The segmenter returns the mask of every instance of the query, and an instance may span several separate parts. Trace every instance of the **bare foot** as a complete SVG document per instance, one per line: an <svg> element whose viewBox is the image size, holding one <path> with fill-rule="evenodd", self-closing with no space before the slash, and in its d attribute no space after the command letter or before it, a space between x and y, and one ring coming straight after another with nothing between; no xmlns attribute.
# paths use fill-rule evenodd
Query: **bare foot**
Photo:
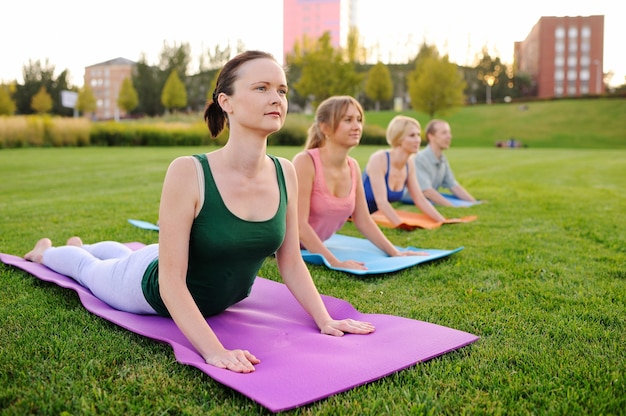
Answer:
<svg viewBox="0 0 626 416"><path fill-rule="evenodd" d="M70 246L74 246L81 247L83 244L82 240L77 236L73 236L67 240L66 245Z"/></svg>
<svg viewBox="0 0 626 416"><path fill-rule="evenodd" d="M38 241L33 249L29 252L24 255L24 259L37 263L42 263L43 254L48 248L52 247L52 243L50 239L46 238L43 238Z"/></svg>

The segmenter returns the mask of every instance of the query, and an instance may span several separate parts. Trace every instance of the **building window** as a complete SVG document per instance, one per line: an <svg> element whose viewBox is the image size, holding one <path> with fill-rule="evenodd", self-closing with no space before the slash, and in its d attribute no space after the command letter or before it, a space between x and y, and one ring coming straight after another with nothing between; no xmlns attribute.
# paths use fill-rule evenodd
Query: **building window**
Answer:
<svg viewBox="0 0 626 416"><path fill-rule="evenodd" d="M568 50L570 54L574 54L577 52L578 46L576 41L574 40L570 40Z"/></svg>
<svg viewBox="0 0 626 416"><path fill-rule="evenodd" d="M584 52L589 52L590 50L590 43L589 39L583 39L581 43L581 51Z"/></svg>
<svg viewBox="0 0 626 416"><path fill-rule="evenodd" d="M571 69L567 71L567 80L570 81L575 81L577 78L577 72L575 69Z"/></svg>
<svg viewBox="0 0 626 416"><path fill-rule="evenodd" d="M568 37L571 39L576 39L578 35L578 29L575 27L570 27L568 33Z"/></svg>
<svg viewBox="0 0 626 416"><path fill-rule="evenodd" d="M582 54L580 60L580 65L583 67L589 67L590 65L590 58L588 54Z"/></svg>
<svg viewBox="0 0 626 416"><path fill-rule="evenodd" d="M555 29L555 38L558 39L563 39L565 36L565 31L564 27L560 26Z"/></svg>
<svg viewBox="0 0 626 416"><path fill-rule="evenodd" d="M555 96L559 97L563 95L563 86L562 82L560 82L555 84L555 88L554 90Z"/></svg>
<svg viewBox="0 0 626 416"><path fill-rule="evenodd" d="M568 95L572 96L577 94L576 84L575 83L569 82L568 84L567 91Z"/></svg>
<svg viewBox="0 0 626 416"><path fill-rule="evenodd" d="M589 39L591 36L591 30L589 26L583 26L581 30L581 37L584 39Z"/></svg>
<svg viewBox="0 0 626 416"><path fill-rule="evenodd" d="M580 93L583 94L588 94L589 92L589 87L588 82L584 81L586 82L581 82L580 87Z"/></svg>
<svg viewBox="0 0 626 416"><path fill-rule="evenodd" d="M583 69L580 71L579 78L582 81L588 81L590 78L590 73L589 69Z"/></svg>
<svg viewBox="0 0 626 416"><path fill-rule="evenodd" d="M560 40L555 42L555 51L557 55L562 55L565 49L565 45L563 41Z"/></svg>
<svg viewBox="0 0 626 416"><path fill-rule="evenodd" d="M577 65L577 60L576 56L569 56L567 60L568 66L568 68L575 68Z"/></svg>
<svg viewBox="0 0 626 416"><path fill-rule="evenodd" d="M560 82L558 81L562 82L564 79L564 73L563 69L556 69L554 75L554 77L555 81Z"/></svg>
<svg viewBox="0 0 626 416"><path fill-rule="evenodd" d="M561 69L564 65L565 61L563 56L561 55L555 55L555 63L554 61L555 67L560 67Z"/></svg>

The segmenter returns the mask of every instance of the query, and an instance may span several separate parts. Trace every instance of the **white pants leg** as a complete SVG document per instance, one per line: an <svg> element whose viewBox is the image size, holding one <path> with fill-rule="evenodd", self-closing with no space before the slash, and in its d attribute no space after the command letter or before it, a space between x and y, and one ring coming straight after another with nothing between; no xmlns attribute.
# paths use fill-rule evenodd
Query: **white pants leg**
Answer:
<svg viewBox="0 0 626 416"><path fill-rule="evenodd" d="M98 298L115 309L138 314L157 314L145 299L141 285L142 279L147 266L158 257L158 244L148 245L136 251L131 250L120 242L106 241L90 245L53 247L45 251L43 257L43 264L58 273L71 277L88 289Z"/></svg>

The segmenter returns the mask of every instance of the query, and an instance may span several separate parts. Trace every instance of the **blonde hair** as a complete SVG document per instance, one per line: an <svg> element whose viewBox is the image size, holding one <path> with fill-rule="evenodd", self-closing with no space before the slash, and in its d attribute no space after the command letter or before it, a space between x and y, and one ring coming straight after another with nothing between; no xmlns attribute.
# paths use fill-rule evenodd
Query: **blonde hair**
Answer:
<svg viewBox="0 0 626 416"><path fill-rule="evenodd" d="M403 139L408 133L409 129L414 126L421 130L421 126L419 122L414 118L402 115L398 115L393 118L389 123L386 132L386 140L389 145L393 147L396 147L400 145Z"/></svg>
<svg viewBox="0 0 626 416"><path fill-rule="evenodd" d="M308 130L308 135L304 149L310 149L322 147L324 143L325 136L321 129L321 124L324 124L334 132L337 128L341 119L347 112L350 105L353 105L360 113L362 121L364 121L364 112L359 102L354 98L350 96L333 96L321 102L316 111L315 118L313 123Z"/></svg>

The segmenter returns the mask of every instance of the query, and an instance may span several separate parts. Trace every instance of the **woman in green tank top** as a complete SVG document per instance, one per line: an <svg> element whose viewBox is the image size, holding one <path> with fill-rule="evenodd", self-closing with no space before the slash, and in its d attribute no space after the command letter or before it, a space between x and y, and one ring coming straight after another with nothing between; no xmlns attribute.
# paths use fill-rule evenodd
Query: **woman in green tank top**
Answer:
<svg viewBox="0 0 626 416"><path fill-rule="evenodd" d="M218 150L194 157L179 157L169 165L164 181L159 212L159 233L158 256L155 245L124 256L115 270L123 275L124 290L118 284L102 289L104 279L99 280L98 290L108 291L109 301L121 309L155 313L171 317L208 364L238 372L251 373L260 359L247 350L225 348L207 323L205 316L218 313L247 296L258 271L267 256L275 253L281 275L288 288L324 334L340 336L346 333L367 334L374 331L372 324L348 319L333 319L326 309L300 253L297 216L297 183L295 169L289 160L267 156L267 137L282 127L287 111L287 83L284 70L269 53L249 50L230 60L221 70L212 99L205 110L204 117L213 138L219 135L225 127L229 126L229 140ZM24 258L48 265L71 263L62 254L92 251L99 245L83 245L80 239L73 237L65 247L53 247L49 239L42 239ZM71 276L86 286L91 287L78 272Z"/></svg>

